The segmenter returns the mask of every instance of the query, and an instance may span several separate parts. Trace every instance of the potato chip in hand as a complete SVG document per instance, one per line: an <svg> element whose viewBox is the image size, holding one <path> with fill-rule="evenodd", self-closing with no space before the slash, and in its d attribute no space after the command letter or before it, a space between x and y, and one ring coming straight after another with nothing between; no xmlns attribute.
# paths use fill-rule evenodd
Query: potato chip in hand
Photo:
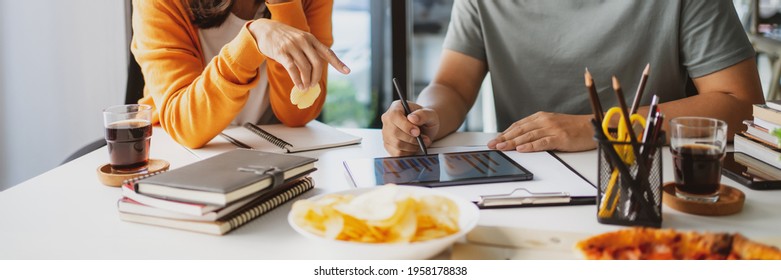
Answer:
<svg viewBox="0 0 781 280"><path fill-rule="evenodd" d="M423 241L443 237L459 231L458 220L459 214L457 206L451 199L434 195L414 195L390 185L353 197L352 195L328 195L316 201L302 200L295 203L292 208L294 220L297 224L308 231L327 238L349 241L376 243L390 243Z"/></svg>
<svg viewBox="0 0 781 280"><path fill-rule="evenodd" d="M290 94L290 100L293 105L297 105L298 109L304 109L310 107L320 95L321 91L319 84L315 84L315 86L309 87L305 92L297 88L299 87L293 87Z"/></svg>

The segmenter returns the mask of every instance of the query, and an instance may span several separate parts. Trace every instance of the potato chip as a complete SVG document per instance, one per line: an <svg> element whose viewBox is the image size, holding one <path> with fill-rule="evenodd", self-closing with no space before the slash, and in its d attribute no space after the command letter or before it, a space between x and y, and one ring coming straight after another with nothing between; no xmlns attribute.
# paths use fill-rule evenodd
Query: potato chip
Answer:
<svg viewBox="0 0 781 280"><path fill-rule="evenodd" d="M336 205L333 207L342 212L362 220L384 220L392 217L397 210L397 206L395 202L399 190L395 188L378 188L377 190L363 194L353 199L348 203Z"/></svg>
<svg viewBox="0 0 781 280"><path fill-rule="evenodd" d="M412 198L408 198L403 200L397 201L395 202L395 206L396 210L393 215L387 218L382 220L378 219L372 220L368 220L367 223L373 226L379 227L381 228L390 227L399 223L404 219L408 212L412 212L414 215L415 205L416 201Z"/></svg>
<svg viewBox="0 0 781 280"><path fill-rule="evenodd" d="M334 239L338 238L340 234L344 231L345 227L343 216L339 215L331 215L323 220L324 232L324 236L328 238Z"/></svg>
<svg viewBox="0 0 781 280"><path fill-rule="evenodd" d="M458 207L453 201L443 197L435 196L425 196L420 198L420 202L418 205L418 212L422 215L426 215L434 221L431 222L454 232L458 229L457 221L459 214Z"/></svg>
<svg viewBox="0 0 781 280"><path fill-rule="evenodd" d="M371 243L403 243L416 242L434 239L453 234L459 231L458 222L459 212L456 203L447 198L434 195L424 195L414 196L392 186L385 186L357 196L345 195L327 195L315 201L303 200L296 202L293 206L292 214L296 223L306 230L327 238L348 241Z"/></svg>
<svg viewBox="0 0 781 280"><path fill-rule="evenodd" d="M293 87L290 94L290 100L293 105L297 105L298 109L304 109L309 107L313 105L315 101L319 96L321 92L321 88L320 88L319 84L315 84L315 86L309 87L305 92L297 88L299 87Z"/></svg>
<svg viewBox="0 0 781 280"><path fill-rule="evenodd" d="M417 219L415 214L413 208L406 207L401 211L400 217L395 223L390 226L390 231L387 240L387 242L393 243L402 242L408 243L413 241L413 238L417 230Z"/></svg>

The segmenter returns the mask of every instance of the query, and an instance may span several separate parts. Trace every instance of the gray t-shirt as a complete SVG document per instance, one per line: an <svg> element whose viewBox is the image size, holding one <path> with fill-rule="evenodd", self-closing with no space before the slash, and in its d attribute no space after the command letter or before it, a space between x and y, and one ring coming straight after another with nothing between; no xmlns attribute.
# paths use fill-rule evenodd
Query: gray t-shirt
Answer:
<svg viewBox="0 0 781 280"><path fill-rule="evenodd" d="M539 111L545 111L572 114L588 114L592 113L584 83L584 70L586 66L594 77L604 110L617 104L612 88L611 76L616 75L620 79L627 103L631 103L641 74L647 63L651 65L650 75L641 104L648 105L653 94L659 95L661 103L686 97L685 86L689 77L696 78L718 71L754 56L754 51L739 21L731 0L674 0L652 1L602 0L455 0L451 21L444 44L445 48L462 53L486 62L491 75L499 130L503 130L514 122Z"/></svg>

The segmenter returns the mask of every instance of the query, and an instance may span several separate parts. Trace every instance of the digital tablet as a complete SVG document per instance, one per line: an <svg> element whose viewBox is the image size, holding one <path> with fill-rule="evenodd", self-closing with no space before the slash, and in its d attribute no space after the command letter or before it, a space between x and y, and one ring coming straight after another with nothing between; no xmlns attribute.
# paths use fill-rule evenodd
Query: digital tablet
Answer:
<svg viewBox="0 0 781 280"><path fill-rule="evenodd" d="M369 159L347 160L344 164L355 186L360 187L389 184L414 185L433 187L513 181L533 180L533 174L500 151L492 150L478 151L397 157L388 157Z"/></svg>
<svg viewBox="0 0 781 280"><path fill-rule="evenodd" d="M727 152L724 159L722 168L725 176L754 190L766 190L781 189L781 170L777 168L743 153L737 152Z"/></svg>

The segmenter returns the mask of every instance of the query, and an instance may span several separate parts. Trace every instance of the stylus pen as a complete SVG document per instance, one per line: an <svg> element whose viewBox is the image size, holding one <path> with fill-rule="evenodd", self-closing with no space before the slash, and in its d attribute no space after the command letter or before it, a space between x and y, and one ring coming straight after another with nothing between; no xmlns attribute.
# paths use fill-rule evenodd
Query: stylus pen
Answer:
<svg viewBox="0 0 781 280"><path fill-rule="evenodd" d="M399 97L405 112L405 115L408 116L411 112L405 96L401 91L396 78L393 78L392 80L395 90ZM422 138L422 130L419 135L416 138L420 148L425 156L426 155L429 154L428 153Z"/></svg>

